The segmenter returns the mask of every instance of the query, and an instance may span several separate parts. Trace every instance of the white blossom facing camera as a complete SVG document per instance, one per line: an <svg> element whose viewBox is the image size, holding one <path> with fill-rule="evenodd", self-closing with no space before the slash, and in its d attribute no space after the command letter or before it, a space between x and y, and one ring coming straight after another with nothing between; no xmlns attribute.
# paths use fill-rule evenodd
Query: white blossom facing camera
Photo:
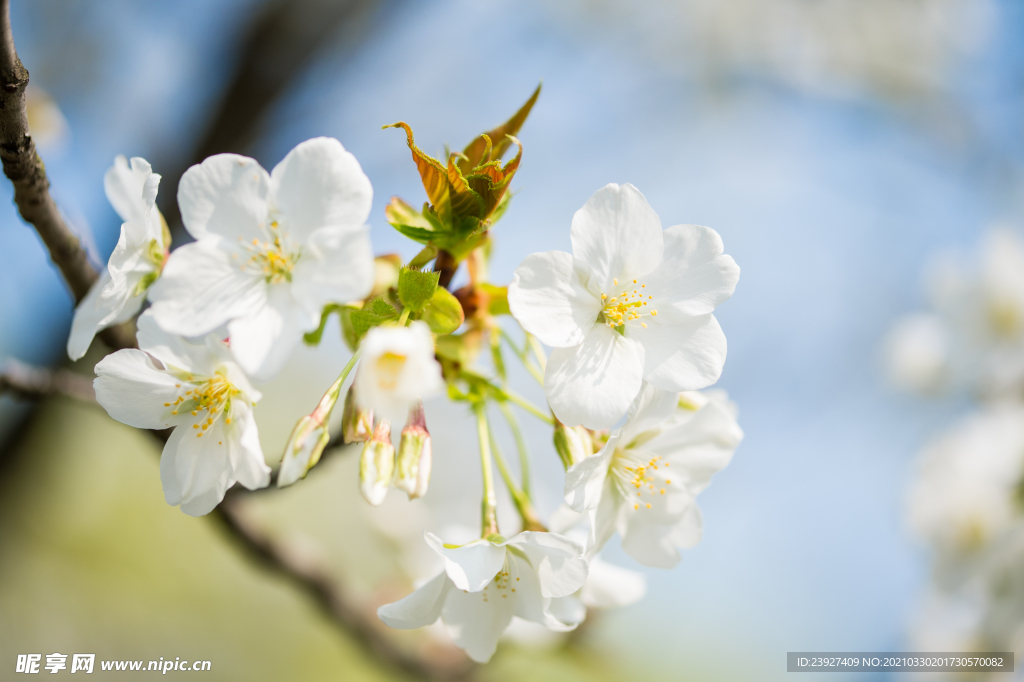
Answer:
<svg viewBox="0 0 1024 682"><path fill-rule="evenodd" d="M712 312L734 293L740 270L731 257L723 254L723 243L714 229L693 225L679 225L662 230L660 220L639 191L631 185L610 184L595 193L574 216L571 225L572 254L554 251L529 255L517 269L508 290L509 309L525 330L553 348L546 368L544 385L548 401L557 418L568 426L582 425L592 429L609 428L626 412L645 380L663 390L680 391L699 389L718 381L726 356L726 339Z"/></svg>
<svg viewBox="0 0 1024 682"><path fill-rule="evenodd" d="M374 283L374 265L366 224L372 201L372 187L355 158L334 138L316 138L297 145L269 174L253 159L231 154L218 154L187 170L179 186L178 197L183 223L196 242L176 249L168 260L163 276L150 292L155 319L165 330L186 336L204 335L226 323L235 360L252 376L263 379L275 375L303 334L317 328L324 305L361 299L369 293Z"/></svg>
<svg viewBox="0 0 1024 682"><path fill-rule="evenodd" d="M601 451L570 468L566 475L565 500L574 511L589 511L591 528L588 556L597 553L617 530L621 536L623 549L635 559L649 567L672 568L680 559L677 548L690 548L700 541L703 522L695 498L710 482L712 475L726 466L743 437L731 406L724 398L697 393L680 394L660 390L647 383L632 406L626 424L612 434Z"/></svg>
<svg viewBox="0 0 1024 682"><path fill-rule="evenodd" d="M361 360L354 383L355 397L363 408L373 411L374 415L395 424L404 423L410 409L419 401L440 391L444 385L440 366L435 357L434 339L427 324L417 320L406 327L387 325L375 327L367 333L361 344Z"/></svg>
<svg viewBox="0 0 1024 682"><path fill-rule="evenodd" d="M74 361L84 356L97 332L132 319L141 307L150 287L160 275L170 246L170 235L155 203L161 176L153 173L150 164L144 159L135 156L130 161L119 155L104 177L104 187L108 199L123 222L118 242L98 280L76 308L67 346L68 355Z"/></svg>
<svg viewBox="0 0 1024 682"><path fill-rule="evenodd" d="M481 539L462 546L447 545L431 533L426 534L427 543L444 559L445 570L402 600L378 608L378 616L392 628L409 629L427 626L441 618L454 642L476 662L487 662L494 654L499 638L512 621L513 616L541 624L555 631L570 631L579 624L582 613L568 620L558 610L556 601L580 590L587 578L587 563L581 555L581 548L566 538L553 533L525 531L507 540L499 538Z"/></svg>
<svg viewBox="0 0 1024 682"><path fill-rule="evenodd" d="M219 504L227 490L237 481L250 490L264 487L269 484L270 470L264 459L251 406L262 397L250 384L241 368L234 362L226 344L212 334L202 343L195 343L162 331L147 310L138 320L138 349L124 349L108 356L96 365L95 397L112 418L135 428L150 429L174 428L163 450L160 466L162 484L167 504L181 506L182 511L193 516L205 515Z"/></svg>

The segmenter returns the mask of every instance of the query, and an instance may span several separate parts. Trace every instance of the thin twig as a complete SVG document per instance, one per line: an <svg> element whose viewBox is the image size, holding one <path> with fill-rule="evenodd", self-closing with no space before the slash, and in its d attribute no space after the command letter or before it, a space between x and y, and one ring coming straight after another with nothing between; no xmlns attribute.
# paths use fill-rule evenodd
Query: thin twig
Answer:
<svg viewBox="0 0 1024 682"><path fill-rule="evenodd" d="M0 372L0 395L8 393L20 398L33 400L55 395L62 395L85 401L95 402L95 394L91 380L87 377L64 369L53 370L35 367L13 359L8 359Z"/></svg>
<svg viewBox="0 0 1024 682"><path fill-rule="evenodd" d="M23 219L34 227L49 252L51 258L63 276L77 303L81 301L98 278L98 273L89 261L86 251L80 241L68 227L49 191L49 184L44 165L36 150L28 125L25 91L29 81L29 73L17 56L9 16L9 0L0 0L0 160L5 174L14 186L14 200ZM122 325L107 330L101 335L105 343L114 349L135 346L131 325Z"/></svg>

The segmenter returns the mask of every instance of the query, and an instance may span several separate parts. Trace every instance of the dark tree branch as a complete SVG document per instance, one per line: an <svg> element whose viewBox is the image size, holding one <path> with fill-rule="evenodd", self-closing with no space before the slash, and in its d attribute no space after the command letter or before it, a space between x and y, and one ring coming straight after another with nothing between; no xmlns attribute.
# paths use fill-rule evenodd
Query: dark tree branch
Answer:
<svg viewBox="0 0 1024 682"><path fill-rule="evenodd" d="M68 227L49 192L49 184L44 165L36 150L28 125L25 97L25 91L29 81L29 73L17 56L9 17L9 0L0 0L0 157L4 173L13 184L15 202L22 218L34 227L47 249L53 262L59 269L77 302L81 301L98 278L98 274L88 259L87 254L80 241ZM105 343L114 349L135 346L130 324L105 330L101 335Z"/></svg>
<svg viewBox="0 0 1024 682"><path fill-rule="evenodd" d="M224 94L208 118L209 123L188 159L178 159L175 164L168 164L164 177L176 184L186 169L211 155L224 152L245 153L259 136L260 126L273 106L294 82L296 77L333 41L352 47L363 42L368 34L367 27L376 8L386 2L396 4L398 0L268 0L253 18L240 44L237 67L224 90ZM180 228L180 215L173 191L160 195L161 209L176 237L184 236Z"/></svg>
<svg viewBox="0 0 1024 682"><path fill-rule="evenodd" d="M18 398L36 400L53 395L62 395L85 401L96 402L92 382L89 378L64 369L54 370L34 367L9 358L0 372L0 395L11 394Z"/></svg>

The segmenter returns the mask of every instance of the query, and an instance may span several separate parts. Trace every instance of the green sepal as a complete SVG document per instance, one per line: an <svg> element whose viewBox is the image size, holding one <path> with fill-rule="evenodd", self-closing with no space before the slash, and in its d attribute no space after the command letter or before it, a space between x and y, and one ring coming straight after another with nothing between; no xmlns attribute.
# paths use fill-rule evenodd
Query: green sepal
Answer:
<svg viewBox="0 0 1024 682"><path fill-rule="evenodd" d="M353 333L357 342L372 328L390 320L397 319L398 313L395 308L380 298L370 300L362 309L352 311L350 318Z"/></svg>
<svg viewBox="0 0 1024 682"><path fill-rule="evenodd" d="M456 297L443 288L437 287L429 301L423 309L421 319L427 323L433 333L443 337L454 332L464 323L465 315L461 305Z"/></svg>
<svg viewBox="0 0 1024 682"><path fill-rule="evenodd" d="M438 288L440 273L407 268L403 268L400 273L397 287L399 299L403 306L410 309L414 312L420 312L431 300Z"/></svg>

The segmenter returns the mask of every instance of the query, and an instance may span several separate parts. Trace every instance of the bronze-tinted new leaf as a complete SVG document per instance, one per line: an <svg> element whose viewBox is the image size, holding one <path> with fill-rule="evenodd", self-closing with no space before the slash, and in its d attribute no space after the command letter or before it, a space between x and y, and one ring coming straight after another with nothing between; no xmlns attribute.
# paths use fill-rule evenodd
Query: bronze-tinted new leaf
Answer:
<svg viewBox="0 0 1024 682"><path fill-rule="evenodd" d="M492 160L499 161L512 143L507 135L516 136L529 114L541 91L540 83L527 101L507 122L485 134L489 139L485 140L483 135L477 137L466 147L463 153L464 158L459 161L460 170L467 176L476 167Z"/></svg>

